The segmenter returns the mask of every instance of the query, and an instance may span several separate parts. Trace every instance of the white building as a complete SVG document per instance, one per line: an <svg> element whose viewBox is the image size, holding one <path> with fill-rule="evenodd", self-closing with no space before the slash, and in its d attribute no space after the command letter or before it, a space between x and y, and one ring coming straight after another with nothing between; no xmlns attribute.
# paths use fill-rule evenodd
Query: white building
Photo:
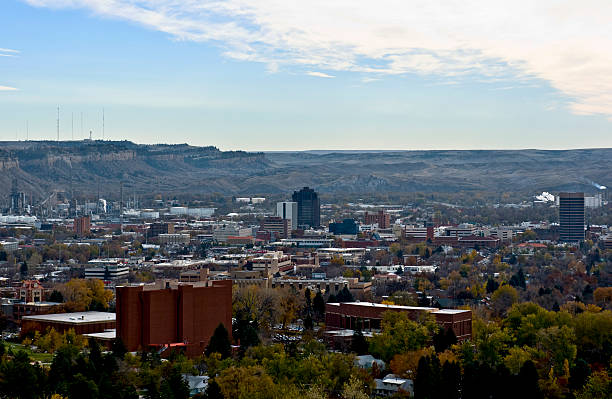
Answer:
<svg viewBox="0 0 612 399"><path fill-rule="evenodd" d="M602 205L602 194L598 194L590 197L584 197L584 206L588 208L600 208Z"/></svg>
<svg viewBox="0 0 612 399"><path fill-rule="evenodd" d="M213 226L213 240L219 242L226 242L229 237L237 237L235 236L246 237L252 235L252 228L241 228L238 224L232 223L226 224Z"/></svg>
<svg viewBox="0 0 612 399"><path fill-rule="evenodd" d="M298 226L298 206L297 202L277 202L277 209L276 216L285 219L289 220L289 226L291 230L296 230Z"/></svg>
<svg viewBox="0 0 612 399"><path fill-rule="evenodd" d="M158 239L161 244L177 244L175 245L184 244L189 244L190 240L190 234L174 233L169 233L167 234L159 234Z"/></svg>
<svg viewBox="0 0 612 399"><path fill-rule="evenodd" d="M105 281L120 281L127 280L129 273L129 265L122 263L117 259L97 259L88 262L88 265L85 269L85 279L95 278Z"/></svg>
<svg viewBox="0 0 612 399"><path fill-rule="evenodd" d="M18 250L19 245L17 241L0 241L0 245L5 252L9 253Z"/></svg>

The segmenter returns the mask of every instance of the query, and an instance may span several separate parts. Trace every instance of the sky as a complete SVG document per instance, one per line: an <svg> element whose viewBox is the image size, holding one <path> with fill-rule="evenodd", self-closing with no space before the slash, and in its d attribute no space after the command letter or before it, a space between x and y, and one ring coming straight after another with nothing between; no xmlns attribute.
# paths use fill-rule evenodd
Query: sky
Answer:
<svg viewBox="0 0 612 399"><path fill-rule="evenodd" d="M184 143L216 146L224 150L399 149L505 149L532 148L551 149L612 147L612 2L608 0L443 0L376 0L0 0L0 140L57 139L57 115L59 106L61 140L84 139L130 140L140 143Z"/></svg>

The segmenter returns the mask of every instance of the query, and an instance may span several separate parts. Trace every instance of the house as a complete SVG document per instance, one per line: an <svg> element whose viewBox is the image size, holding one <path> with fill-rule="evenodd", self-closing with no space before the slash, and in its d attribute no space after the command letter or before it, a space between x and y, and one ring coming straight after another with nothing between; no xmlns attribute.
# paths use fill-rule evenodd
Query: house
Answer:
<svg viewBox="0 0 612 399"><path fill-rule="evenodd" d="M391 396L401 390L409 393L411 398L414 394L414 385L412 380L400 378L399 376L392 374L388 374L382 379L375 379L375 385L374 393L379 396Z"/></svg>
<svg viewBox="0 0 612 399"><path fill-rule="evenodd" d="M187 382L189 389L189 396L192 397L196 395L205 393L208 387L208 383L209 377L207 376L196 376L188 374L183 374L183 379Z"/></svg>

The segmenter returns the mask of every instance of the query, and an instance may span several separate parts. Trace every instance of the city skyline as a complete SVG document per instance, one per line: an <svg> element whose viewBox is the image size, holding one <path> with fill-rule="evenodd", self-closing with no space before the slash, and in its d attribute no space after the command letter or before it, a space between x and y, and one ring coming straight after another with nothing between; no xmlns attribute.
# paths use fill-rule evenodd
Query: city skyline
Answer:
<svg viewBox="0 0 612 399"><path fill-rule="evenodd" d="M89 138L102 139L102 112L105 116L104 138L145 143L179 143L256 151L336 149L376 150L453 149L555 149L612 147L612 82L607 72L612 64L607 48L612 47L605 22L612 12L610 3L593 0L588 5L516 2L511 5L478 1L434 6L422 1L409 6L389 1L374 6L368 2L335 3L315 2L288 5L271 1L247 2L236 0L214 2L59 0L7 0L0 5L0 120L1 140L56 139L57 106L60 107L60 140Z"/></svg>

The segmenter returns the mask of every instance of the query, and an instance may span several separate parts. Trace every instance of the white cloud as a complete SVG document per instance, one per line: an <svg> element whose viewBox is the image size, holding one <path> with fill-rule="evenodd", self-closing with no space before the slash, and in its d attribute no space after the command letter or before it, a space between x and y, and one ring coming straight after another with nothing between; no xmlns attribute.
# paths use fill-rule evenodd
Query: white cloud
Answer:
<svg viewBox="0 0 612 399"><path fill-rule="evenodd" d="M0 49L0 57L13 57L19 54L19 51L11 49L1 48Z"/></svg>
<svg viewBox="0 0 612 399"><path fill-rule="evenodd" d="M14 91L18 90L17 88L6 86L1 86L0 84L0 91Z"/></svg>
<svg viewBox="0 0 612 399"><path fill-rule="evenodd" d="M322 72L314 71L310 71L306 72L307 75L315 77L328 78L334 78L335 76L327 74Z"/></svg>
<svg viewBox="0 0 612 399"><path fill-rule="evenodd" d="M447 78L453 81L461 77L476 75L522 82L534 78L544 80L571 99L570 107L575 113L612 115L612 37L610 26L612 19L612 0L447 0L443 2L427 0L168 0L23 0L32 5L57 8L85 8L97 15L127 20L167 33L180 40L209 41L223 47L225 56L237 59L267 63L271 72L280 67L310 70L314 68L327 71L352 71L375 76L412 73Z"/></svg>

